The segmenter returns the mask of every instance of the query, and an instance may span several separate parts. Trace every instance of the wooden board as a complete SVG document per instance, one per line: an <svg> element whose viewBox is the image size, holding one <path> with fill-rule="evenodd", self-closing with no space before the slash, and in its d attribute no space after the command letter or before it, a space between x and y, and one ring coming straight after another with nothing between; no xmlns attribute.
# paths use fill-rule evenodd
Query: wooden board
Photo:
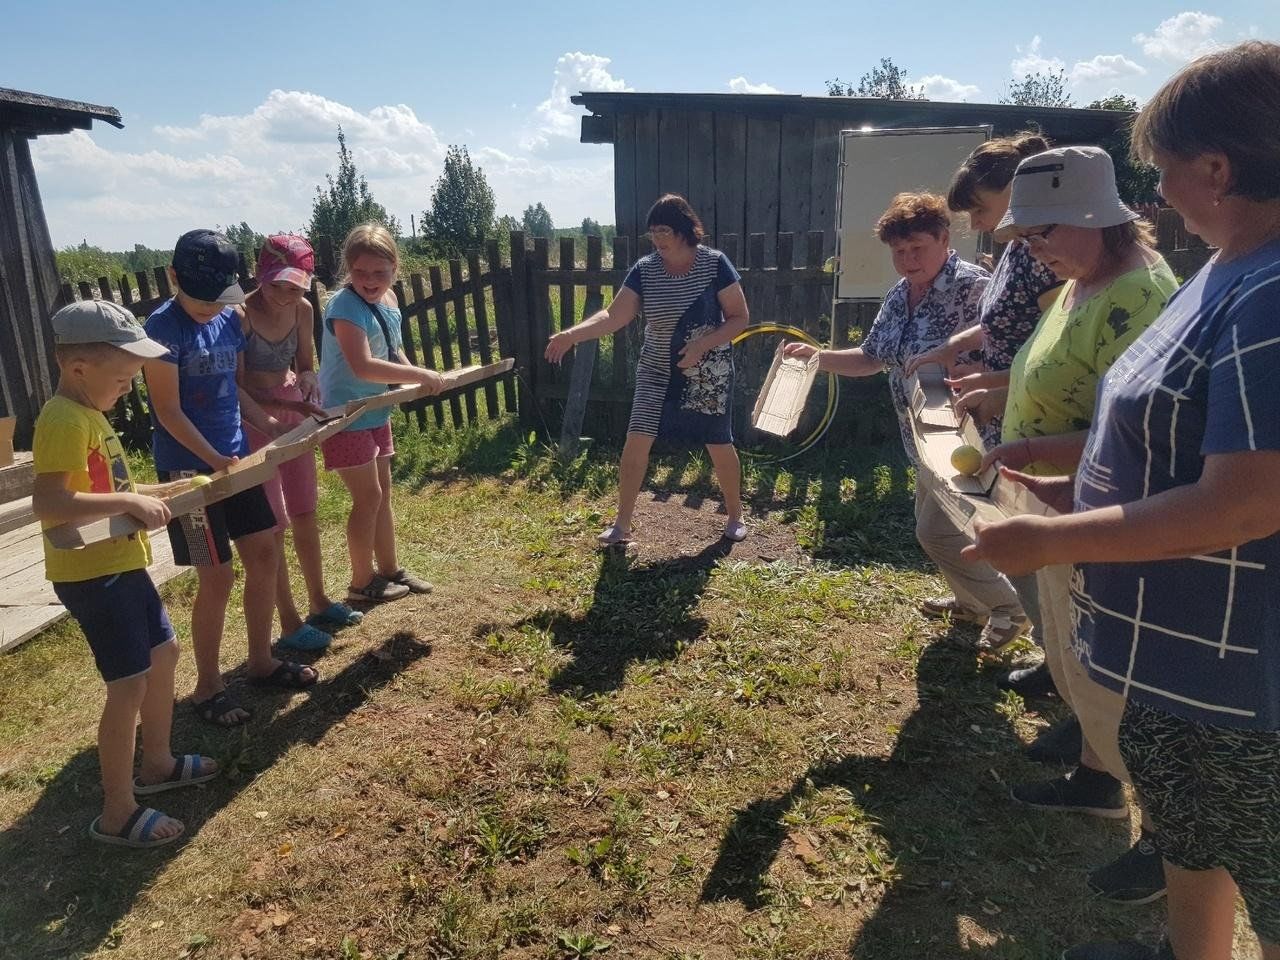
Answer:
<svg viewBox="0 0 1280 960"><path fill-rule="evenodd" d="M37 523L22 530L21 546L11 548L20 552L14 556L10 547L4 548L14 562L11 567L22 572L18 575L0 573L0 613L0 653L10 651L67 616L67 611L58 601L51 585L44 578L42 537ZM151 537L153 559L148 571L153 581L160 586L189 568L180 568L173 563L171 547L167 536ZM30 580L37 576L40 590L23 588L11 591L18 583ZM18 603L9 595L16 592L32 602Z"/></svg>
<svg viewBox="0 0 1280 960"><path fill-rule="evenodd" d="M34 477L32 454L28 452L19 452L14 455L14 462L0 469L0 503L5 503L31 495Z"/></svg>
<svg viewBox="0 0 1280 960"><path fill-rule="evenodd" d="M952 403L951 389L945 384L946 372L940 364L924 364L916 370L906 383L907 393L910 399L913 416L919 421L922 428L955 431L959 426Z"/></svg>
<svg viewBox="0 0 1280 960"><path fill-rule="evenodd" d="M344 408L328 408L323 416L313 415L267 445L224 470L209 475L211 482L203 486L186 489L165 498L174 517L194 512L266 481L282 463L308 453L326 439L350 424L351 420L366 412L417 399L426 395L424 387L411 386L389 391L371 399L351 401ZM101 541L129 535L143 528L132 516L119 515L82 524L63 524L46 531L49 541L61 549L76 549ZM506 359L488 365L467 367L442 373L448 392L509 372L515 361Z"/></svg>
<svg viewBox="0 0 1280 960"><path fill-rule="evenodd" d="M951 393L943 381L944 373L939 365L923 365L905 384L912 404L912 429L919 466L916 479L928 488L939 504L961 528L968 529L976 517L991 521L1034 510L1040 502L1022 487L1004 480L993 466L973 477L958 474L951 465L951 455L960 446L966 444L982 451L983 445L976 423L967 415L957 420L951 401Z"/></svg>
<svg viewBox="0 0 1280 960"><path fill-rule="evenodd" d="M311 416L285 434L224 470L209 475L211 482L203 486L187 488L164 498L174 517L200 510L268 480L281 464L311 451L321 442L347 425L353 415L330 410L325 417ZM94 543L129 535L143 529L143 525L130 515L119 515L77 525L69 523L52 528L45 533L49 541L60 549L77 549Z"/></svg>
<svg viewBox="0 0 1280 960"><path fill-rule="evenodd" d="M505 374L514 367L514 359L506 358L489 364L469 366L441 372L446 387L439 396L444 396L471 385ZM403 386L373 397L349 402L346 409L347 417L416 400L428 396L426 389L419 386Z"/></svg>
<svg viewBox="0 0 1280 960"><path fill-rule="evenodd" d="M785 438L797 427L809 394L818 373L818 358L816 354L807 361L782 355L786 344L779 344L753 411L752 424L756 429Z"/></svg>

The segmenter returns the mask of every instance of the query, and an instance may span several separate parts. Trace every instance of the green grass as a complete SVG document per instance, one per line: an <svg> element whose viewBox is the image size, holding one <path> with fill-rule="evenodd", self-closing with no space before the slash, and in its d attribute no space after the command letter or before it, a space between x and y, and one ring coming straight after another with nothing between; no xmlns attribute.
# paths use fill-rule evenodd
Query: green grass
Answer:
<svg viewBox="0 0 1280 960"><path fill-rule="evenodd" d="M324 680L310 695L247 695L258 715L244 731L213 731L179 707L175 743L216 754L228 775L203 788L158 797L191 834L167 851L133 856L92 846L83 835L98 800L93 736L102 689L75 625L59 625L0 661L0 955L26 958L661 958L990 958L1038 960L1085 936L1155 935L1160 907L1123 911L1090 901L1083 872L1124 849L1127 828L1035 814L1008 802L1008 784L1045 774L1021 760L1016 748L1048 719L995 690L989 670L913 611L918 599L941 588L911 539L911 476L887 448L823 447L789 466L748 466L745 483L758 538L790 537L794 549L775 560L701 557L680 503L715 494L700 456L660 456L653 466L669 504L671 551L600 556L592 537L612 508L615 451L596 449L564 464L505 420L458 432L397 428L396 507L403 560L436 581L437 593L376 609L318 661ZM330 586L343 584L345 496L326 475L319 502ZM163 591L183 643L187 642L192 583L180 578ZM222 663L231 669L245 654L237 599L228 621ZM192 686L190 649L184 649L178 691Z"/></svg>

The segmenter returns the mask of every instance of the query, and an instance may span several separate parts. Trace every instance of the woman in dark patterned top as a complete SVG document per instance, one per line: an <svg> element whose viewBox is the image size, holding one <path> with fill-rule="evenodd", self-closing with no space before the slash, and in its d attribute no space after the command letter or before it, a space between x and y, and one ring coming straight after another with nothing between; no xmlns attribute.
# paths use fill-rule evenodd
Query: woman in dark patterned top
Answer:
<svg viewBox="0 0 1280 960"><path fill-rule="evenodd" d="M597 537L603 546L632 540L632 517L653 442L657 437L683 444L707 446L725 501L728 516L723 536L735 542L745 538L740 491L740 465L732 437L733 339L748 325L748 310L737 271L723 253L700 244L704 234L701 222L684 198L669 193L658 200L648 214L647 225L656 250L633 265L610 307L549 339L546 358L557 364L575 344L621 331L643 310L646 321L644 343L638 365L633 406L621 460L618 518Z"/></svg>
<svg viewBox="0 0 1280 960"><path fill-rule="evenodd" d="M960 331L943 344L911 359L906 366L908 376L923 363L940 363L955 376L971 372L1008 372L1018 351L1028 338L1063 281L1031 255L1027 242L1017 237L1006 246L979 303L979 324ZM973 231L992 232L1008 208L1014 173L1022 159L1050 148L1044 137L1031 132L992 140L977 147L954 175L946 200L951 211L967 213ZM994 397L991 404L975 412L987 449L1000 444L1002 404ZM981 371L964 370L976 360L981 363ZM991 385L1006 386L1007 379L990 380ZM988 385L966 380L961 384Z"/></svg>

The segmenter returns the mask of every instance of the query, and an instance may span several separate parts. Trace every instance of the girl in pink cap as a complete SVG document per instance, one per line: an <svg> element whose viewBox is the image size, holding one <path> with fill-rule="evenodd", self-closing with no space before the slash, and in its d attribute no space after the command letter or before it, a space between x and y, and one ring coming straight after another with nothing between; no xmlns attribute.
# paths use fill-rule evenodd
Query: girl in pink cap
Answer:
<svg viewBox="0 0 1280 960"><path fill-rule="evenodd" d="M258 287L246 297L240 316L245 339L242 386L274 419L278 433L284 433L321 408L316 376L312 308L305 298L314 272L314 253L308 242L300 236L283 234L268 237L260 250L257 266ZM280 645L301 650L321 650L330 643L332 630L360 622L362 614L328 597L324 588L321 552L315 513L317 502L317 478L315 457L304 455L281 465L275 477L263 485L277 518L278 559L276 601L281 629ZM309 616L304 622L293 600L287 561L283 548L285 529L292 527L294 546L308 593ZM245 422L245 426L253 451L267 444L271 438Z"/></svg>

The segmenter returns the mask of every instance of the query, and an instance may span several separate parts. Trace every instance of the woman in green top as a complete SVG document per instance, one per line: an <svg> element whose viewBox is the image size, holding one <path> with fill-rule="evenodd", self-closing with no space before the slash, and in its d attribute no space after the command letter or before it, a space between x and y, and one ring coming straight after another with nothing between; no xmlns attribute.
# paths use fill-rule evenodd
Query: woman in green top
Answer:
<svg viewBox="0 0 1280 960"><path fill-rule="evenodd" d="M1042 475L1073 474L1080 459L1093 416L1099 381L1120 355L1158 317L1178 283L1162 257L1152 247L1152 230L1118 198L1111 158L1097 147L1064 147L1029 156L1018 165L1009 209L996 231L997 240L1025 239L1033 255L1066 282L1014 359L1009 376L1000 444L988 453L983 466L998 461L1011 469ZM1078 718L1083 734L1078 767L1068 775L1045 782L1014 786L1013 799L1043 810L1068 810L1110 818L1128 817L1121 780L1129 779L1116 743L1123 698L1089 679L1071 652L1070 566L1041 569L1037 577L1046 659L1056 687ZM1145 900L1164 890L1162 864L1147 836L1123 857L1089 876L1095 891L1112 899ZM961 408L983 401L980 390L959 399Z"/></svg>

